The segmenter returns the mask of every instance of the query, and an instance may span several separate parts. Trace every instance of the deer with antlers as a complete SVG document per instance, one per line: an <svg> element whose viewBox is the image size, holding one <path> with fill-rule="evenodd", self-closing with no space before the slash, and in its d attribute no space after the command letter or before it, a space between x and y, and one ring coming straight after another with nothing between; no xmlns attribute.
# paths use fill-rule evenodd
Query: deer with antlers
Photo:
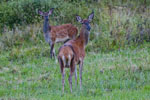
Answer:
<svg viewBox="0 0 150 100"><path fill-rule="evenodd" d="M52 8L47 12L38 11L39 14L44 17L44 21L43 28L44 36L47 43L49 43L50 47L50 56L51 58L56 56L55 55L54 44L58 42L64 42L70 39L73 39L77 36L78 30L76 27L71 24L65 24L57 26L53 26L49 25L49 17L52 13L54 9L55 8Z"/></svg>
<svg viewBox="0 0 150 100"><path fill-rule="evenodd" d="M80 35L75 39L70 40L60 47L58 55L58 59L60 66L62 77L62 90L64 94L64 82L65 72L65 68L70 68L70 75L68 80L70 85L70 90L72 93L72 78L74 71L75 73L75 84L77 87L77 70L76 65L79 64L79 70L80 86L80 90L82 87L82 73L83 63L85 55L85 47L87 44L89 40L90 30L91 28L90 23L92 20L94 16L94 12L93 12L89 15L88 19L82 20L80 16L76 16L77 21L81 23L82 25L81 32L80 30Z"/></svg>

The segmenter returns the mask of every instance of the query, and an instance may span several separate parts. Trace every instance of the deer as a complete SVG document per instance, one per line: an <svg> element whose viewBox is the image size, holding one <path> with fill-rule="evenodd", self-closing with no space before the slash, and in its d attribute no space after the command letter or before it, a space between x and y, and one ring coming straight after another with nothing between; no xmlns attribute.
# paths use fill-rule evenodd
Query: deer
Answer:
<svg viewBox="0 0 150 100"><path fill-rule="evenodd" d="M79 36L74 39L68 41L62 45L59 49L57 58L58 58L59 63L62 76L62 90L64 94L64 82L65 72L65 68L70 68L70 74L68 79L70 87L71 94L72 92L72 78L74 71L75 73L75 85L77 88L77 69L76 65L79 65L79 70L80 86L80 90L82 90L82 75L83 63L85 55L85 48L88 43L89 39L90 31L91 27L90 24L92 20L94 17L94 13L92 10L92 12L88 17L88 19L84 19L84 20L79 16L77 14L76 19L77 21L82 24L82 25Z"/></svg>
<svg viewBox="0 0 150 100"><path fill-rule="evenodd" d="M54 8L52 8L47 12L43 12L39 10L38 9L38 14L44 17L43 31L45 40L48 44L49 42L50 48L50 58L55 57L55 55L54 44L60 42L65 42L70 39L74 39L77 35L78 31L77 27L76 27L71 24L66 24L55 26L51 26L49 23L49 16L52 15Z"/></svg>

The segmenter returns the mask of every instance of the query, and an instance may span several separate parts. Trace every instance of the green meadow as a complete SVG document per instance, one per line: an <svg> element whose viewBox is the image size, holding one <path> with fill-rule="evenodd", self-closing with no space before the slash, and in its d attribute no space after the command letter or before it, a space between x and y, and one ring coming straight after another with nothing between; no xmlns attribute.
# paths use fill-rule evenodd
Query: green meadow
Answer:
<svg viewBox="0 0 150 100"><path fill-rule="evenodd" d="M79 77L78 82L77 88L75 88L75 80L73 76L73 92L71 95L70 91L68 79L69 73L69 69L66 69L65 84L65 92L66 93L62 94L61 75L59 65L54 59L52 61L49 57L49 46L46 44L40 44L36 46L33 45L29 46L24 46L18 49L14 47L11 51L4 51L1 53L0 60L1 64L0 65L0 98L5 100L24 100L28 99L35 100L71 100L69 99L77 100L75 99L90 100L149 100L150 98L150 44L146 44L143 46L137 47L133 49L128 48L128 49L117 50L110 52L105 52L107 53L101 52L97 53L93 52L87 52L86 57L84 61L83 76L83 88L80 92L79 83ZM44 55L46 51L47 55Z"/></svg>
<svg viewBox="0 0 150 100"><path fill-rule="evenodd" d="M150 0L76 0L1 0L0 3L0 100L150 100ZM91 24L91 29L90 40L86 48L86 55L84 60L82 82L82 90L80 90L79 79L79 66L77 66L78 74L77 87L75 87L75 76L73 76L73 93L70 93L70 89L68 80L69 76L69 69L66 68L65 83L65 89L64 94L62 94L61 73L59 64L57 59L50 59L50 46L45 42L42 30L43 26L43 18L37 14L38 9L44 11L48 11L51 7L55 8L53 15L49 19L50 25L59 25L67 23L71 23L79 28L80 32L81 25L75 20L75 15L80 15L84 20L93 10L95 14L93 22ZM55 44L56 56L57 56L59 47L64 43Z"/></svg>

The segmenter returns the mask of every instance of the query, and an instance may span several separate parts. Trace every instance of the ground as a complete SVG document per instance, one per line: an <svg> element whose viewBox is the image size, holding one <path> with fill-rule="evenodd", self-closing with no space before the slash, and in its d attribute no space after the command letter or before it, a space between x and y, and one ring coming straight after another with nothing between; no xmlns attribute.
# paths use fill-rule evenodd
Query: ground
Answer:
<svg viewBox="0 0 150 100"><path fill-rule="evenodd" d="M24 45L18 48L13 46L12 49L7 51L1 51L0 62L0 99L6 99L13 100L18 99L25 100L29 99L36 100L92 100L150 100L150 44L146 44L133 48L122 49L113 51L105 52L97 52L99 53L91 52L87 52L84 62L83 75L83 87L80 91L79 83L79 77L78 79L78 84L76 89L75 86L75 79L73 75L73 92L71 95L70 91L68 79L69 74L69 70L66 68L65 87L65 92L66 93L62 94L61 76L59 64L53 59L49 59L49 48L48 44L41 44L37 45ZM56 45L56 52L58 48ZM79 74L78 72L78 78Z"/></svg>

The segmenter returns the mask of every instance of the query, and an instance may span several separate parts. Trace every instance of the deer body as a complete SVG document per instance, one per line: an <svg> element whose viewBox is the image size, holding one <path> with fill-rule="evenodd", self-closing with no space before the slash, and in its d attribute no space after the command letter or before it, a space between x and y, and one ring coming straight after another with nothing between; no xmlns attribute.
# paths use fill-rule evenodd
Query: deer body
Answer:
<svg viewBox="0 0 150 100"><path fill-rule="evenodd" d="M49 15L51 15L53 10L52 8L49 12L45 13L44 13L40 11L39 12L40 15L44 16L43 32L44 34L45 40L48 44L49 43L51 49L50 52L51 59L53 55L54 56L55 56L54 51L54 44L60 42L64 42L70 39L72 39L76 37L78 32L77 28L71 24L65 24L57 26L50 26L49 23Z"/></svg>
<svg viewBox="0 0 150 100"><path fill-rule="evenodd" d="M55 26L51 26L51 29L49 33L50 37L50 39L53 40L51 41L55 43L59 42L63 42L67 40L68 39L72 39L76 37L78 31L76 27L71 24L63 24L65 25Z"/></svg>
<svg viewBox="0 0 150 100"><path fill-rule="evenodd" d="M62 81L63 93L64 91L64 80L65 70L63 69L68 68L70 68L70 75L68 81L69 79L70 89L72 93L72 76L75 71L75 82L77 87L77 70L76 65L79 64L79 71L80 75L79 73L80 81L80 90L82 86L82 71L83 63L85 55L85 46L87 45L89 38L90 30L90 26L89 22L93 19L94 15L94 13L93 13L89 16L88 20L80 20L82 19L78 16L77 15L77 19L81 24L82 22L82 27L80 33L80 34L76 39L70 40L60 47L58 55L58 60L60 65L62 76Z"/></svg>
<svg viewBox="0 0 150 100"><path fill-rule="evenodd" d="M89 36L89 32L86 30L84 25L83 25L79 36L77 38L73 40L71 40L64 44L64 46L72 46L73 49L75 54L75 64L77 64L82 60L84 59L85 55L85 47L88 42Z"/></svg>

